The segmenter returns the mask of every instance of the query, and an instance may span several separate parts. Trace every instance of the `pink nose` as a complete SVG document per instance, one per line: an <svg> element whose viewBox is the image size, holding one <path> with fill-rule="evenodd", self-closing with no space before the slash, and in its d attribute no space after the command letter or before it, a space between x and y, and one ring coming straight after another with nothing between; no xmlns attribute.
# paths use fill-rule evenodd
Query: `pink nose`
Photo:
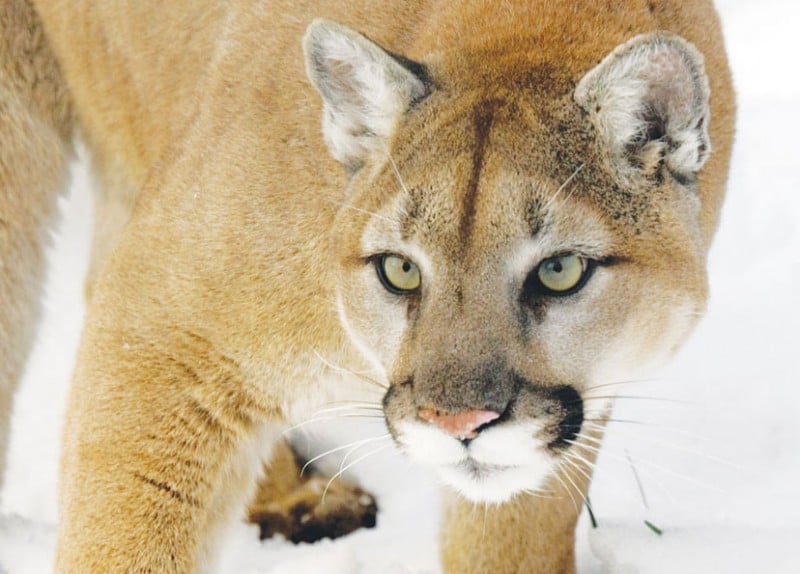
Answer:
<svg viewBox="0 0 800 574"><path fill-rule="evenodd" d="M418 413L420 418L427 422L436 425L448 434L460 440L476 438L478 434L477 429L482 426L498 418L500 414L494 411L478 410L465 411L457 414L444 414L434 409L426 408L421 408Z"/></svg>

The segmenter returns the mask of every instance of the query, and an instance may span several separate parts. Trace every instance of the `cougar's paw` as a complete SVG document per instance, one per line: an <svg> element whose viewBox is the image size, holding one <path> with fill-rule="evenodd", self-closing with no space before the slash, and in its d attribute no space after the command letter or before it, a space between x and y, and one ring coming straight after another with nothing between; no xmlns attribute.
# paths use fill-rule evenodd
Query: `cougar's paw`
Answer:
<svg viewBox="0 0 800 574"><path fill-rule="evenodd" d="M314 475L285 496L267 503L257 503L252 506L249 513L249 521L259 525L261 540L280 534L295 543L304 542L313 542L323 538L336 538L347 534L361 527L370 528L376 525L377 506L373 497L356 485L337 479L332 482L325 493L329 478Z"/></svg>

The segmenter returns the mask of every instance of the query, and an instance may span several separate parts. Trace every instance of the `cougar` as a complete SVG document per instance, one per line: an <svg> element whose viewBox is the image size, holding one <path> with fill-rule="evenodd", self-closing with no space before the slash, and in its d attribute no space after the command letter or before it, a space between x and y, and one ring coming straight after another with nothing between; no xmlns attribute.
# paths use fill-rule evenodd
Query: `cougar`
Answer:
<svg viewBox="0 0 800 574"><path fill-rule="evenodd" d="M410 458L434 469L444 485L441 557L444 573L574 572L574 528L580 510L570 498L588 490L594 449L611 409L615 385L658 367L682 344L704 309L707 293L706 258L724 194L733 130L734 98L717 15L710 1L645 0L450 2L135 0L8 0L0 10L0 336L0 418L7 427L9 404L35 325L45 237L65 178L76 130L89 150L98 188L87 314L65 422L56 560L57 572L212 572L221 534L253 499L265 456L275 460L262 483L261 502L298 479L297 465L280 441L281 431L365 380L381 385L383 417L395 443ZM485 523L472 515L475 502L487 504Z"/></svg>

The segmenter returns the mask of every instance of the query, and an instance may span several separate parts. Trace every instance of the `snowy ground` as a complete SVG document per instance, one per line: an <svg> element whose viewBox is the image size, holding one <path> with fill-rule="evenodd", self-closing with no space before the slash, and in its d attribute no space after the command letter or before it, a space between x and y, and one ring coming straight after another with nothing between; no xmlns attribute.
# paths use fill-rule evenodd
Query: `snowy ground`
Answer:
<svg viewBox="0 0 800 574"><path fill-rule="evenodd" d="M595 530L584 517L579 528L581 573L752 573L791 574L800 572L800 411L800 378L796 353L800 350L800 153L800 81L796 60L800 50L797 29L800 7L791 0L720 0L720 6L739 93L739 129L728 199L711 260L712 295L708 314L687 347L660 379L635 385L629 393L672 400L620 400L615 419L645 422L613 424L590 493L599 525ZM0 574L40 573L51 571L59 430L67 384L82 314L81 292L90 217L85 168L77 167L72 198L63 205L65 220L48 281L47 318L16 404L8 475L0 510ZM377 495L381 509L378 528L334 542L295 546L281 541L258 543L252 527L241 525L226 549L225 571L249 573L376 573L416 574L436 572L436 486L431 478L389 450L358 465L357 478ZM645 525L645 519L664 531L660 537ZM356 431L365 437L378 431L361 428Z"/></svg>

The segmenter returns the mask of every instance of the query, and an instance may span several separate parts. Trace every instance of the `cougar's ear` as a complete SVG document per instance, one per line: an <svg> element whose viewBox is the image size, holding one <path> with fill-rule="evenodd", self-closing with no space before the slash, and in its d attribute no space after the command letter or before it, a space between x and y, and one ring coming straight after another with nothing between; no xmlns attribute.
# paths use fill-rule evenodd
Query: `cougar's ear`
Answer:
<svg viewBox="0 0 800 574"><path fill-rule="evenodd" d="M398 119L413 103L427 96L428 89L421 72L421 66L394 57L363 36L341 25L326 20L316 20L308 27L304 40L307 75L323 99L323 134L332 156L352 172L360 168L374 150L384 148L394 129Z"/></svg>
<svg viewBox="0 0 800 574"><path fill-rule="evenodd" d="M694 46L678 36L657 33L639 36L618 47L580 81L574 93L574 99L588 114L609 153L613 168L625 179L639 175L652 176L665 167L681 183L691 183L709 155L710 145L708 134L709 112L709 88L702 56Z"/></svg>

